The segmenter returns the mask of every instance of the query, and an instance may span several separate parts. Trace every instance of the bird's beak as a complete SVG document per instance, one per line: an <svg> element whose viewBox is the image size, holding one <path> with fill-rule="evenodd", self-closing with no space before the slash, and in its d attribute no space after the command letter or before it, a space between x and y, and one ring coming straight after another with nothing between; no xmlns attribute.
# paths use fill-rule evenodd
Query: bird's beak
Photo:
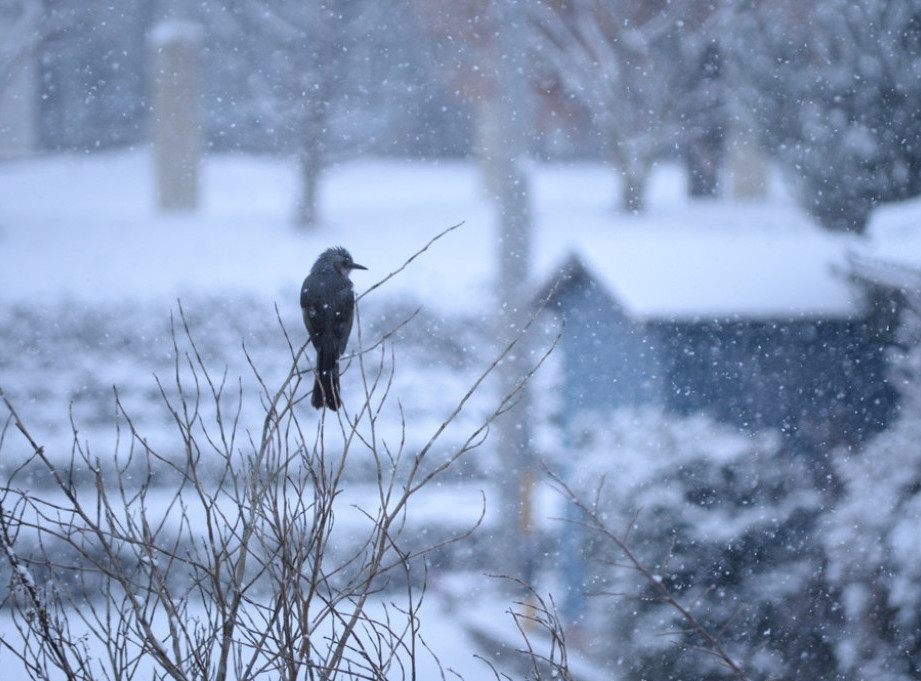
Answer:
<svg viewBox="0 0 921 681"><path fill-rule="evenodd" d="M368 268L362 265L353 263L351 267L351 269L368 270Z"/></svg>

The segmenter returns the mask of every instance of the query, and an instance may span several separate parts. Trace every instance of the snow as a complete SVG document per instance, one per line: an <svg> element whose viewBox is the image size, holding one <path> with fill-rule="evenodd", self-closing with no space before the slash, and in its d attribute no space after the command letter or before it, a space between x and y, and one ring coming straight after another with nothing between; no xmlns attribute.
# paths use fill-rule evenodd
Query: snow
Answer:
<svg viewBox="0 0 921 681"><path fill-rule="evenodd" d="M323 184L320 201L322 224L310 232L292 228L296 173L289 163L273 159L231 155L206 158L203 169L202 206L192 214L163 214L154 208L152 159L146 148L90 155L50 156L0 165L0 312L18 307L58 314L63 307L87 312L134 310L139 335L153 335L150 319L167 318L177 299L242 298L295 316L300 283L318 253L334 243L346 246L369 271L353 275L359 293L386 276L439 232L463 222L374 295L423 305L435 318L462 315L488 321L493 307L496 253L493 210L474 163L364 159L333 167ZM921 202L880 215L877 242L819 232L776 184L762 202L692 201L684 196L684 177L675 166L658 167L650 184L649 211L637 216L615 212L616 184L609 170L595 163L535 165L531 170L535 222L533 284L541 284L574 251L601 277L631 314L659 316L724 315L854 314L856 301L840 271L852 250L918 260L917 225ZM444 664L471 680L486 671L467 629L471 620L488 620L514 637L513 623L486 576L468 574L460 585L455 577L433 575L422 635ZM73 372L42 388L76 402L81 387L67 384L77 376L106 383L151 384L150 367L140 378L117 344L101 350L107 359L80 359L74 341ZM419 498L420 514L466 525L477 520L481 487L474 485L445 495L429 494ZM26 383L30 375L16 375L19 366L27 372L44 362L42 339L33 339L27 356L13 356L17 348L0 349L0 386L10 377ZM455 386L439 380L408 378L430 403L441 404ZM542 498L539 506L558 517L559 505ZM63 318L61 336L76 335Z"/></svg>
<svg viewBox="0 0 921 681"><path fill-rule="evenodd" d="M155 212L150 155L144 149L95 155L44 158L0 166L0 301L36 305L63 299L94 302L171 303L188 293L241 292L288 304L317 253L333 243L345 245L371 271L354 275L359 292L392 271L434 235L455 224L464 223L387 286L390 294L407 296L434 308L477 313L493 293L495 251L491 208L474 164L459 162L412 163L388 160L361 160L334 168L323 185L320 203L324 216L322 228L301 233L290 227L296 176L289 164L269 159L223 156L205 160L201 210L191 214L164 214ZM855 239L819 231L780 190L764 202L691 202L683 196L681 174L673 167L660 168L652 180L649 212L637 216L615 213L611 173L596 164L534 166L535 223L535 280L549 277L571 251L602 277L627 309L638 316L853 314L857 302L841 272L847 251L860 246Z"/></svg>
<svg viewBox="0 0 921 681"><path fill-rule="evenodd" d="M155 213L151 164L146 150L126 153L46 159L0 167L0 299L10 303L28 301L34 304L63 298L99 302L171 302L187 293L241 292L273 300L295 300L302 280L317 254L331 244L342 243L372 272L354 276L359 291L391 271L432 236L463 219L470 225L415 265L412 279L393 282L429 302L462 304L470 299L456 294L488 273L484 202L478 200L474 168L450 165L434 175L432 167L376 162L345 166L331 172L321 204L328 207L324 229L300 234L291 227L295 175L287 164L261 159L223 157L205 162L201 210L193 215ZM459 257L469 264L466 268L452 267Z"/></svg>

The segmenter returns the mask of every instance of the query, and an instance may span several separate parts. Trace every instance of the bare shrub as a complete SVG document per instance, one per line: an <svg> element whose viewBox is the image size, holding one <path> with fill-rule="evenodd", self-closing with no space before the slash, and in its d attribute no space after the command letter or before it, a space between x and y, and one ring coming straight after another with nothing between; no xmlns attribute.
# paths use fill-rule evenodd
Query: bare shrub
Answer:
<svg viewBox="0 0 921 681"><path fill-rule="evenodd" d="M425 594L425 555L470 534L479 523L420 547L407 541L406 530L413 499L483 441L492 422L515 403L525 383L547 354L464 437L444 445L444 435L503 359L513 352L528 327L495 356L421 447L407 448L409 424L391 391L395 367L390 337L411 315L370 341L362 336L360 315L356 317L357 349L349 360L362 393L348 395L340 412L314 412L304 400L313 379L304 345L293 341L278 318L290 355L290 370L278 386L270 386L249 354L245 354L262 399L261 425L250 429L244 379L230 380L225 369L216 371L203 356L181 309L173 331L173 376L156 380L160 396L173 424L169 445L149 440L114 392L118 422L114 450L100 455L81 439L74 423L71 457L50 456L30 432L10 400L0 391L9 415L0 434L0 448L15 429L29 442L30 456L13 470L0 494L0 546L10 571L11 588L2 604L11 611L17 634L0 643L24 664L31 678L102 679L252 679L417 678L416 664L426 647L420 637L418 611ZM346 468L356 465L373 466L375 483L360 503L347 503ZM30 494L29 476L37 469L53 481L49 490ZM387 439L396 419L400 437Z"/></svg>

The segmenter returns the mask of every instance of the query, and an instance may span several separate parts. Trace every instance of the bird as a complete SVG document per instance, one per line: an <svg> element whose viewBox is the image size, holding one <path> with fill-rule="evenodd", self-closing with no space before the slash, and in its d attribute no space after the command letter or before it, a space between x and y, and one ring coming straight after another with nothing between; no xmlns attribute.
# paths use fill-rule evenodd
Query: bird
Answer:
<svg viewBox="0 0 921 681"><path fill-rule="evenodd" d="M348 275L354 270L368 270L365 266L356 264L348 251L341 247L333 247L326 250L318 257L304 281L300 293L300 303L304 322L311 342L317 353L315 382L313 388L311 404L316 410L325 407L335 412L341 405L339 374L339 359L346 349L353 322L355 299L352 283Z"/></svg>

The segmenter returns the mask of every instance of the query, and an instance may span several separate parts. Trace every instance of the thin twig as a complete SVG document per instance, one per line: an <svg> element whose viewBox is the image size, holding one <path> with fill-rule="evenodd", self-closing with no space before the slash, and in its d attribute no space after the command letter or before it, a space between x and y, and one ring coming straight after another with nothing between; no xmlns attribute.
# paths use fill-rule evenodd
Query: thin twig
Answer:
<svg viewBox="0 0 921 681"><path fill-rule="evenodd" d="M356 301L359 301L367 295L379 288L406 269L409 265L430 248L436 242L448 234L464 225L466 221L462 221L445 229L430 239L422 248L418 250L411 256L398 268L357 296Z"/></svg>

